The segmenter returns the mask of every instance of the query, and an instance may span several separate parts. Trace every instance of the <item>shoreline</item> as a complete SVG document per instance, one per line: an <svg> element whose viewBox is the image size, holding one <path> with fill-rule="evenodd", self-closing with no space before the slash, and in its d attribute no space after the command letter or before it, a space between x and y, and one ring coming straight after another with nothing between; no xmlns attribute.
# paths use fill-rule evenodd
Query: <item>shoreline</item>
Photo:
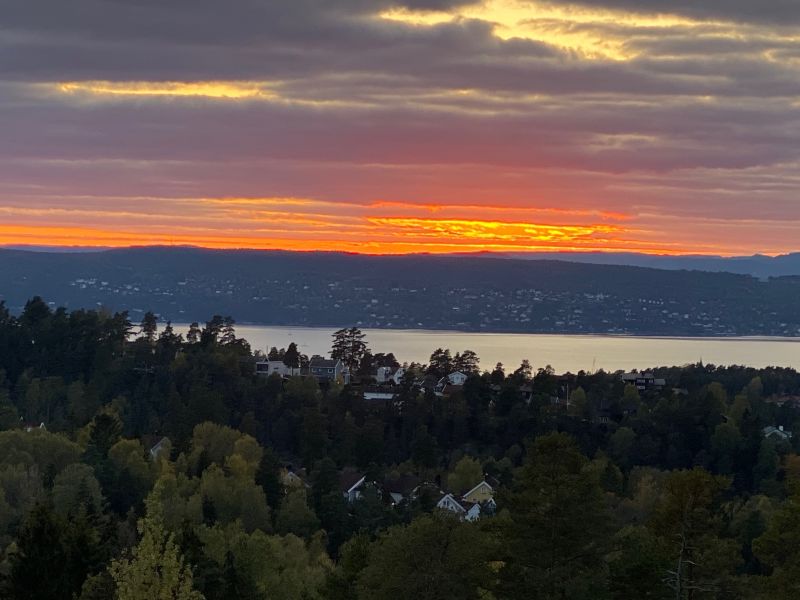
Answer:
<svg viewBox="0 0 800 600"><path fill-rule="evenodd" d="M395 328L358 327L365 333L376 332L451 335L466 336L479 335L487 337L500 336L543 337L551 337L585 339L584 338L650 340L757 342L794 343L800 343L800 336L770 336L766 335L744 336L699 336L677 335L594 333L529 332L511 331L490 331L486 330L470 331L455 329ZM285 331L298 330L323 332L336 331L344 326L271 325L245 322L236 322L236 329L245 328L272 329ZM173 328L187 328L192 324L172 322ZM199 323L202 328L204 323Z"/></svg>

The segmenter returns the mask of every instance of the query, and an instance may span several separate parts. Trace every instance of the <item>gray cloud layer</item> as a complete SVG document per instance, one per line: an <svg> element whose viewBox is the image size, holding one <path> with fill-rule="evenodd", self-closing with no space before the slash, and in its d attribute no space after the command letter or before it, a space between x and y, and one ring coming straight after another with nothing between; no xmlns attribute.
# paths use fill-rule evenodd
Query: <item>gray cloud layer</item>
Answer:
<svg viewBox="0 0 800 600"><path fill-rule="evenodd" d="M540 24L616 44L628 59L610 60L531 36L501 40L488 20L460 19L423 28L376 17L384 8L453 9L472 3L455 0L243 0L233 3L208 0L5 0L0 25L0 205L10 199L83 195L293 195L362 202L381 197L410 202L445 202L454 196L487 203L556 205L564 198L584 207L631 211L667 211L671 214L756 219L772 213L800 221L796 168L800 161L800 46L784 26L800 18L795 1L580 0L579 5L648 13L677 13L698 21L676 27L607 21ZM54 84L65 81L206 81L262 81L272 97L238 100L62 93Z"/></svg>
<svg viewBox="0 0 800 600"><path fill-rule="evenodd" d="M546 0L551 3L568 5L577 4L601 8L622 9L639 13L679 14L702 19L731 20L749 23L764 23L784 25L794 24L800 22L800 9L796 0L575 0L567 2L560 0Z"/></svg>

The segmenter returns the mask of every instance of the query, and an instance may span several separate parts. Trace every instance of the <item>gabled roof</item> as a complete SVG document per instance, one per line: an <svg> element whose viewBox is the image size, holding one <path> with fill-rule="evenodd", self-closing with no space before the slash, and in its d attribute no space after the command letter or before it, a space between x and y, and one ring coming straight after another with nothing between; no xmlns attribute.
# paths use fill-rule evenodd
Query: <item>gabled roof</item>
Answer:
<svg viewBox="0 0 800 600"><path fill-rule="evenodd" d="M342 361L331 359L315 358L310 361L310 366L313 368L334 368Z"/></svg>
<svg viewBox="0 0 800 600"><path fill-rule="evenodd" d="M494 488L484 479L484 480L463 495L464 498L469 496L473 493L477 491L479 489L484 486L488 487L491 492L494 492Z"/></svg>
<svg viewBox="0 0 800 600"><path fill-rule="evenodd" d="M419 486L422 481L420 478L414 475L404 475L396 479L386 479L383 484L385 490L390 493L397 493L406 496L410 495Z"/></svg>
<svg viewBox="0 0 800 600"><path fill-rule="evenodd" d="M339 483L340 485L340 490L345 493L350 493L365 483L366 475L356 471L343 471L340 475Z"/></svg>
<svg viewBox="0 0 800 600"><path fill-rule="evenodd" d="M762 432L765 437L769 437L775 435L784 439L788 439L793 436L792 432L784 430L782 427L769 426L762 429Z"/></svg>
<svg viewBox="0 0 800 600"><path fill-rule="evenodd" d="M439 508L445 508L445 504L450 503L457 509L461 512L465 513L470 509L465 508L465 504L469 505L471 507L471 503L465 503L457 499L453 494L447 493L442 496L438 501L436 506Z"/></svg>

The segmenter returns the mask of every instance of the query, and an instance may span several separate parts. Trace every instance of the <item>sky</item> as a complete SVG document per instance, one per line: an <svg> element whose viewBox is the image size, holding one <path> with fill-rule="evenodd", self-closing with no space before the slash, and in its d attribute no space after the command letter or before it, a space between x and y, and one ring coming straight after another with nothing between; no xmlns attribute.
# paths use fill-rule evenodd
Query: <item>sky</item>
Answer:
<svg viewBox="0 0 800 600"><path fill-rule="evenodd" d="M777 254L800 250L800 11L795 0L282 0L4 0L0 22L0 244L107 246L166 244L377 253L568 250L628 251L673 254Z"/></svg>

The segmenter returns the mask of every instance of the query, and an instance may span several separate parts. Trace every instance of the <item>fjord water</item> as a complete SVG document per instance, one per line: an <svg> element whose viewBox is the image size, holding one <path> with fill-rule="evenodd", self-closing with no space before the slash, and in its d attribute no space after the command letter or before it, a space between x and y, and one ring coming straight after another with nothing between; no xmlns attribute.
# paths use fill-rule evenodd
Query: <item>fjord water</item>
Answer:
<svg viewBox="0 0 800 600"><path fill-rule="evenodd" d="M609 371L639 369L660 366L678 366L701 361L707 364L724 365L745 365L758 368L773 366L800 368L800 339L780 338L673 338L473 333L445 331L364 329L371 352L393 352L400 362L427 362L432 351L438 348L449 348L453 353L469 349L478 353L483 368L491 368L500 361L511 371L527 358L535 369L550 365L558 372L603 369ZM302 353L326 355L329 351L333 329L321 328L238 326L237 334L248 340L254 350L267 350L273 346L281 348L295 342Z"/></svg>

